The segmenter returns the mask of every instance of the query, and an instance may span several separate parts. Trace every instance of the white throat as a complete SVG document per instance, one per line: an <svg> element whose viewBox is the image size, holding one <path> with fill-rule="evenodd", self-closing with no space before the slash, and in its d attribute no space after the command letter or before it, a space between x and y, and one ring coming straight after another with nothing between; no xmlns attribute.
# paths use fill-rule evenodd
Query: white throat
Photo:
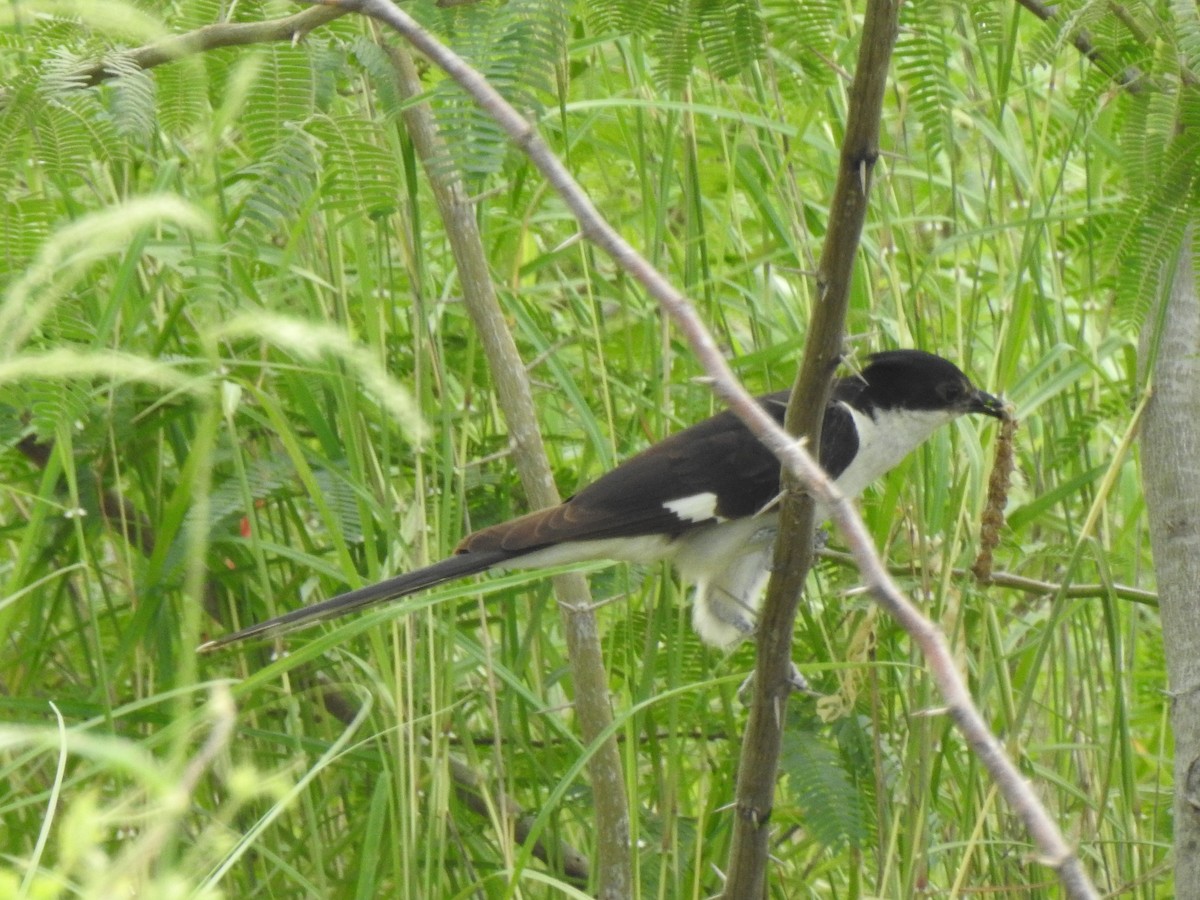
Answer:
<svg viewBox="0 0 1200 900"><path fill-rule="evenodd" d="M835 481L839 490L848 497L856 497L870 484L894 467L942 426L958 417L959 411L894 409L878 411L874 417L843 403L855 422L859 444L858 451L849 465Z"/></svg>

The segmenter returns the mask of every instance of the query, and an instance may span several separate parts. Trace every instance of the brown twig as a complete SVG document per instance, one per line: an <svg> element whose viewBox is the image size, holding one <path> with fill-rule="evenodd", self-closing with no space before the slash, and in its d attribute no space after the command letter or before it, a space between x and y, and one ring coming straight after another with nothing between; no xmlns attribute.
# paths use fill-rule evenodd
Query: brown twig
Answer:
<svg viewBox="0 0 1200 900"><path fill-rule="evenodd" d="M171 37L122 53L123 59L141 69L153 68L183 57L219 48L286 41L293 43L300 41L311 31L345 14L345 10L332 6L316 5L291 16L259 22L233 23L217 23L199 28L185 34ZM120 74L104 61L98 61L81 69L78 74L80 87L94 86Z"/></svg>
<svg viewBox="0 0 1200 900"><path fill-rule="evenodd" d="M1121 86L1132 93L1139 93L1145 88L1145 74L1135 66L1130 66L1120 70L1110 66L1108 60L1100 50L1093 44L1090 33L1085 29L1077 29L1069 37L1072 44L1084 57L1097 66ZM1051 23L1058 17L1055 9L1037 0L1016 0L1017 3L1044 22ZM1140 29L1133 29L1132 32L1137 38L1141 33Z"/></svg>
<svg viewBox="0 0 1200 900"><path fill-rule="evenodd" d="M1003 571L991 571L987 584L1036 595L1051 595L1077 599L1111 596L1120 599L1153 607L1158 607L1158 596L1156 592L1120 584L1088 584L1070 585L1026 577ZM920 576L935 569L915 564L899 564L887 566L889 573L895 576ZM820 558L856 568L855 558L850 554L822 549L818 554ZM973 570L954 568L949 571L953 578L966 581L974 577Z"/></svg>

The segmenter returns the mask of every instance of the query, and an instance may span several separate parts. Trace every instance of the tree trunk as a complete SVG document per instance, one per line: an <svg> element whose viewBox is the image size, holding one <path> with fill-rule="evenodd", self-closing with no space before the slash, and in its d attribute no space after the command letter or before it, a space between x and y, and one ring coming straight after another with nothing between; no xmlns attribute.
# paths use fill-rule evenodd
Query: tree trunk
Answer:
<svg viewBox="0 0 1200 900"><path fill-rule="evenodd" d="M1200 583L1200 300L1197 296L1193 258L1193 235L1189 232L1178 254L1175 276L1160 293L1157 326L1145 329L1139 356L1142 371L1149 371L1153 394L1144 414L1141 459L1152 546L1157 578L1175 745L1175 886L1179 900L1200 900L1200 608L1195 587Z"/></svg>

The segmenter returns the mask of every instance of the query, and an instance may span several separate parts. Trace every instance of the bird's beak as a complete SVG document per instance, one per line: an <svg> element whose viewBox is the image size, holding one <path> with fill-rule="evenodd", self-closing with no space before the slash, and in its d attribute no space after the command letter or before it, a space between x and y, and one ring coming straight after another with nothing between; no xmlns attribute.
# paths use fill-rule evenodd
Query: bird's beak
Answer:
<svg viewBox="0 0 1200 900"><path fill-rule="evenodd" d="M1007 420L1009 416L1005 403L1002 399L978 389L970 410L973 413L979 413L1003 420Z"/></svg>

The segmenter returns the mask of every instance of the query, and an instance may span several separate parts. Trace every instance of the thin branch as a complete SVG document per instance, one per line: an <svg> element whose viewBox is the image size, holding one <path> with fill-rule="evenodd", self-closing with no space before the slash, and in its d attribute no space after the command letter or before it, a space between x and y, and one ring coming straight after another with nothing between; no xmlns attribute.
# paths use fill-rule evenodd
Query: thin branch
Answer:
<svg viewBox="0 0 1200 900"><path fill-rule="evenodd" d="M389 0L346 0L339 7L361 12L393 28L458 83L502 127L539 170L577 217L583 233L642 284L675 322L712 381L713 391L816 497L843 533L875 598L912 635L928 659L932 675L948 705L948 713L1032 835L1044 862L1056 871L1069 897L1098 898L1072 849L1029 785L1006 755L972 702L944 638L936 627L922 617L891 580L852 504L842 497L811 456L761 408L737 380L691 303L601 217L591 200L528 122L484 78Z"/></svg>
<svg viewBox="0 0 1200 900"><path fill-rule="evenodd" d="M1119 85L1132 93L1140 93L1146 86L1144 73L1134 65L1118 70L1110 65L1103 53L1093 44L1090 33L1085 29L1078 29L1069 35L1069 40L1082 55L1103 71ZM1046 23L1052 23L1058 16L1056 7L1047 6L1039 0L1015 0L1018 4ZM1113 13L1129 27L1130 22L1116 8ZM1140 29L1130 29L1135 36L1140 38L1142 33Z"/></svg>
<svg viewBox="0 0 1200 900"><path fill-rule="evenodd" d="M115 52L105 59L94 60L79 67L73 74L72 83L80 88L94 87L119 76L132 65L143 70L154 68L190 55L226 47L278 42L298 43L314 29L346 14L346 10L319 4L291 16L259 22L231 23L216 23L179 35L173 35L138 48ZM0 109L6 107L11 98L11 91L0 89Z"/></svg>
<svg viewBox="0 0 1200 900"><path fill-rule="evenodd" d="M1110 597L1157 608L1159 601L1157 592L1120 584L1083 584L1071 585L1035 579L1002 571L993 572L981 584L985 586L995 586L1037 595L1054 595L1075 599ZM889 574L900 577L920 577L927 574L937 575L942 572L935 567L928 567L917 564L897 564L888 566ZM818 554L820 558L843 565L857 567L855 559L851 554L821 549ZM949 571L953 578L961 581L974 580L975 576L970 569L954 568Z"/></svg>
<svg viewBox="0 0 1200 900"><path fill-rule="evenodd" d="M345 10L330 6L317 5L288 17L258 22L212 24L178 36L173 36L123 53L122 57L142 69L149 69L189 55L225 47L277 42L297 43L313 30L345 14ZM95 86L119 74L104 61L99 61L79 70L80 86L87 87Z"/></svg>

